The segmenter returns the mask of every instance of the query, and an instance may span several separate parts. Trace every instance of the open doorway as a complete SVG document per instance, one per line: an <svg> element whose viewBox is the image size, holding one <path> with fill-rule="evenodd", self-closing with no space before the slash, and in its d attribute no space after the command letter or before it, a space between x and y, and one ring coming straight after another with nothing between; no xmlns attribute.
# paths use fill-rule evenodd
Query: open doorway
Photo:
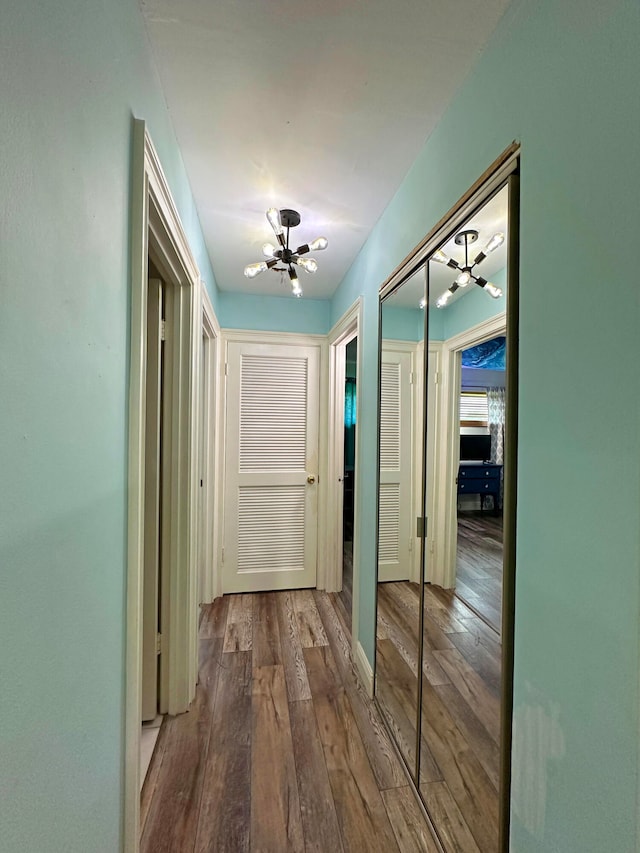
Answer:
<svg viewBox="0 0 640 853"><path fill-rule="evenodd" d="M506 335L499 336L463 349L461 353L461 381L459 403L460 443L457 507L456 594L499 635L501 628L503 558L503 474L505 441Z"/></svg>
<svg viewBox="0 0 640 853"><path fill-rule="evenodd" d="M355 469L357 390L357 336L347 343L345 350L344 426L343 478L342 546L342 588L339 595L343 605L348 626L351 627L351 618L353 602L353 564Z"/></svg>
<svg viewBox="0 0 640 853"><path fill-rule="evenodd" d="M159 711L161 614L162 512L162 490L167 478L163 470L163 410L164 336L166 289L158 269L149 257L148 262L147 315L145 435L144 448L144 562L142 616L142 685L140 759L140 788L143 785L159 733L162 716Z"/></svg>

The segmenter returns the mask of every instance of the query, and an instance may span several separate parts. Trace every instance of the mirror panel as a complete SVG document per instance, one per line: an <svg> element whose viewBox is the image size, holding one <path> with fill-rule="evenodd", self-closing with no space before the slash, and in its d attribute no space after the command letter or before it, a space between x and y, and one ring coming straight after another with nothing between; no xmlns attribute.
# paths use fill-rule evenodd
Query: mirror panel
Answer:
<svg viewBox="0 0 640 853"><path fill-rule="evenodd" d="M508 190L505 186L463 224L439 250L459 264L458 270L432 259L427 264L430 297L428 340L442 339L441 354L434 342L429 348L429 377L434 369L446 376L445 387L427 384L430 394L427 439L426 491L429 514L433 519L435 542L427 541L423 596L420 779L419 790L445 851L472 850L493 853L499 850L499 811L501 715L501 686L502 480L506 330L497 323L487 327L486 320L506 310L506 253L508 242ZM494 299L490 290L471 282L448 291L466 265L474 275L501 287L503 295ZM495 233L504 237L494 249L486 249ZM445 307L437 308L436 301L449 291ZM432 417L432 404L440 410L436 419Z"/></svg>
<svg viewBox="0 0 640 853"><path fill-rule="evenodd" d="M422 269L381 302L379 491L378 564L376 667L376 697L412 777L417 780L421 651L419 642L423 569L421 538L417 528L417 519L421 515L423 480L422 474L424 341L425 317L423 302L425 295L425 277Z"/></svg>

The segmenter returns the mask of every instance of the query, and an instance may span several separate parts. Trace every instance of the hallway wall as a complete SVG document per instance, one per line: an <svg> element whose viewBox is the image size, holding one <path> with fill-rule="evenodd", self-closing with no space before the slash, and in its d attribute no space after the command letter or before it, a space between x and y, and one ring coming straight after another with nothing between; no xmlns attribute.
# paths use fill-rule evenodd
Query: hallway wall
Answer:
<svg viewBox="0 0 640 853"><path fill-rule="evenodd" d="M115 853L121 849L125 595L129 277L129 198L133 116L146 118L202 275L216 306L218 295L180 155L150 55L137 4L130 0L45 2L0 0L0 53L2 60L0 159L0 472L0 846L5 853Z"/></svg>
<svg viewBox="0 0 640 853"><path fill-rule="evenodd" d="M635 151L640 134L640 8L635 0L560 2L552 0L513 0L483 55L420 154L338 290L331 309L334 322L360 294L364 295L364 320L361 333L363 378L359 430L362 488L357 498L360 512L360 639L371 661L374 650L376 429L378 286L514 138L522 142L520 408L514 737L511 840L516 853L637 851L639 614L640 412L636 403L640 350L638 285L635 276L620 276L613 266L634 254L640 169ZM584 400L592 401L586 416Z"/></svg>

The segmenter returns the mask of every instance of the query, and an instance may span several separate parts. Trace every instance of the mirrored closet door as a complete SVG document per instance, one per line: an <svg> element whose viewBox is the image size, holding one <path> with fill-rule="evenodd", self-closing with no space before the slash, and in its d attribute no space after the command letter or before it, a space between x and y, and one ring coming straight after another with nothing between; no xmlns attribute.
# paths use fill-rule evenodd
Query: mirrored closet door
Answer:
<svg viewBox="0 0 640 853"><path fill-rule="evenodd" d="M420 267L416 262L381 301L380 340L380 429L378 595L375 691L377 701L445 853L496 853L507 849L509 785L515 519L517 375L517 177L513 175L442 230ZM461 400L466 390L472 406L465 409Z"/></svg>
<svg viewBox="0 0 640 853"><path fill-rule="evenodd" d="M422 539L417 526L423 499L422 449L424 440L424 406L423 383L425 355L425 301L426 295L424 271L419 271L382 301L380 332L379 530L377 610L376 693L379 704L409 771L415 780L418 771L419 704L421 660L421 626L423 571Z"/></svg>

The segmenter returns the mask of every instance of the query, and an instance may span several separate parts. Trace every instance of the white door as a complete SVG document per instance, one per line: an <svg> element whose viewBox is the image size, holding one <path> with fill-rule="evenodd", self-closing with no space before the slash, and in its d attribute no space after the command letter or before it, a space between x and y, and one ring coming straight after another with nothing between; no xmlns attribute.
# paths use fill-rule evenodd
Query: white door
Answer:
<svg viewBox="0 0 640 853"><path fill-rule="evenodd" d="M318 442L320 347L232 342L228 344L223 565L223 593L245 592L310 587L316 586L317 538Z"/></svg>
<svg viewBox="0 0 640 853"><path fill-rule="evenodd" d="M410 352L393 350L390 345L383 341L381 363L380 412L380 472L378 576L379 581L391 581L408 580L412 574L411 557L415 520L412 509L412 425L411 374L412 358Z"/></svg>

